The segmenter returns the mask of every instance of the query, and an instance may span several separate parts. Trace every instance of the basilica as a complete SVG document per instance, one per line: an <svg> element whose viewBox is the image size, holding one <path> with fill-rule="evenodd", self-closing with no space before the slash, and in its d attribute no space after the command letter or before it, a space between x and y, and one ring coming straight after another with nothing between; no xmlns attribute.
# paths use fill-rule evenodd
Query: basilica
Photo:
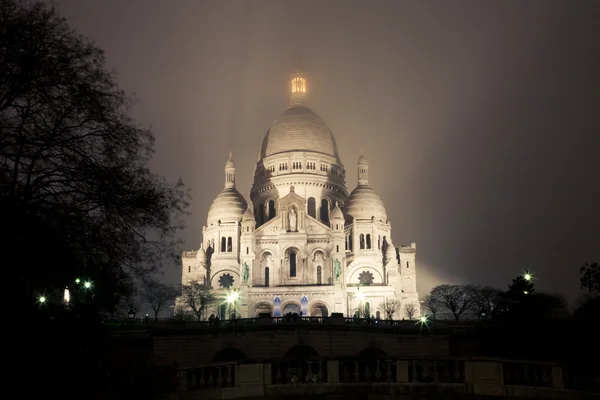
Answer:
<svg viewBox="0 0 600 400"><path fill-rule="evenodd" d="M290 77L290 106L272 123L263 140L248 202L236 188L236 170L231 154L225 165L224 187L209 209L200 247L197 251L185 251L182 255L182 285L197 280L212 289L218 299L206 312L227 319L234 315L238 318L253 318L262 313L278 316L295 313L307 316L327 316L334 312L349 316L387 317L391 303L395 309L393 319L416 318L420 310L416 285L415 243L405 246L395 246L392 241L391 228L383 202L369 184L369 167L367 158L361 154L357 162L358 185L349 195L345 183L346 170L341 161L334 136L323 120L308 107L307 77L299 73Z"/></svg>

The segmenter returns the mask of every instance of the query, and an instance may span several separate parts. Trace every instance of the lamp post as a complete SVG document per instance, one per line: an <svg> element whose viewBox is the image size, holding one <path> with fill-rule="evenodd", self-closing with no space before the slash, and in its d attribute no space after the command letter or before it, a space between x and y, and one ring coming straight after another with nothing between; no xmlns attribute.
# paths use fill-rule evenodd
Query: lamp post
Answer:
<svg viewBox="0 0 600 400"><path fill-rule="evenodd" d="M238 301L239 295L237 292L233 291L228 295L226 300L228 304L229 312L229 319L231 319L231 310L233 304L234 311L235 313L235 307L237 299Z"/></svg>
<svg viewBox="0 0 600 400"><path fill-rule="evenodd" d="M359 312L359 316L363 313L362 318L365 318L364 313L364 312L362 309L363 306L362 305L364 299L364 295L360 290L360 288L357 289L358 308Z"/></svg>
<svg viewBox="0 0 600 400"><path fill-rule="evenodd" d="M128 312L128 316L131 322L132 321L133 321L135 317L136 312L135 311L133 308L134 307L130 307L129 311Z"/></svg>

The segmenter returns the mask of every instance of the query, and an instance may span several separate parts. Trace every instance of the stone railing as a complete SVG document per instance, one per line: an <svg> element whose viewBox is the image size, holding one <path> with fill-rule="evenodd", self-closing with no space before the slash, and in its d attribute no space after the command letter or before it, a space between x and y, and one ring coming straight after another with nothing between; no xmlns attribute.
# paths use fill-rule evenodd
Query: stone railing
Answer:
<svg viewBox="0 0 600 400"><path fill-rule="evenodd" d="M258 363L223 363L201 366L177 371L170 390L161 390L166 398L170 398L168 392L177 393L178 398L232 398L254 396L276 397L294 395L309 396L320 393L352 394L365 393L418 395L446 394L525 397L541 397L557 399L600 399L600 371L587 367L561 366L557 364L488 359L449 360L395 360L375 359L313 360L282 360Z"/></svg>

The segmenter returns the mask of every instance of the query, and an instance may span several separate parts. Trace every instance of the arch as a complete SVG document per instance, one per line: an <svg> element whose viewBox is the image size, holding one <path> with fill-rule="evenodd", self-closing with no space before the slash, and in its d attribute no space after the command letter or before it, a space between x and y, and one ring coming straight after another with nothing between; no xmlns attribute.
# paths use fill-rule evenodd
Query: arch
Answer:
<svg viewBox="0 0 600 400"><path fill-rule="evenodd" d="M271 199L272 200L269 200L267 204L268 210L268 220L270 220L274 218L276 214L275 201Z"/></svg>
<svg viewBox="0 0 600 400"><path fill-rule="evenodd" d="M309 197L307 203L307 214L312 217L315 218L316 218L316 202L314 197Z"/></svg>
<svg viewBox="0 0 600 400"><path fill-rule="evenodd" d="M227 252L232 252L232 237L228 237L227 240Z"/></svg>
<svg viewBox="0 0 600 400"><path fill-rule="evenodd" d="M368 358L384 359L387 357L387 353L380 349L376 347L367 347L360 351L357 355L359 359L370 359Z"/></svg>
<svg viewBox="0 0 600 400"><path fill-rule="evenodd" d="M329 316L329 312L328 308L325 303L320 301L315 301L317 302L313 302L310 308L310 316L321 317L327 317Z"/></svg>
<svg viewBox="0 0 600 400"><path fill-rule="evenodd" d="M226 237L222 237L221 240L221 252L225 252L226 250L227 241Z"/></svg>
<svg viewBox="0 0 600 400"><path fill-rule="evenodd" d="M370 271L373 275L374 279L372 284L379 284L384 282L382 273L380 269L372 266L372 265L365 264L361 262L361 264L351 265L346 274L346 282L349 284L354 284L358 283L358 277L361 271Z"/></svg>
<svg viewBox="0 0 600 400"><path fill-rule="evenodd" d="M288 312L300 314L301 308L299 304L295 302L288 302L283 305L281 309L282 311L282 316L285 316Z"/></svg>
<svg viewBox="0 0 600 400"><path fill-rule="evenodd" d="M329 205L329 201L327 198L323 198L321 201L319 216L319 218L323 223L328 225L329 223L329 209L330 209Z"/></svg>
<svg viewBox="0 0 600 400"><path fill-rule="evenodd" d="M270 313L271 317L273 314L273 305L269 302L265 300L266 301L261 301L257 303L253 306L253 314L257 317L258 317L260 313Z"/></svg>
<svg viewBox="0 0 600 400"><path fill-rule="evenodd" d="M229 266L221 269L215 270L210 277L209 282L210 280L211 287L215 288L219 288L219 279L222 275L226 274L230 274L234 279L234 287L238 286L238 283L240 279L239 270L235 270L234 267Z"/></svg>
<svg viewBox="0 0 600 400"><path fill-rule="evenodd" d="M319 353L312 347L307 345L296 345L289 349L285 352L283 358L286 359L306 359L315 358L319 357Z"/></svg>
<svg viewBox="0 0 600 400"><path fill-rule="evenodd" d="M270 285L270 270L268 266L266 266L264 270L264 283L265 287L269 287Z"/></svg>
<svg viewBox="0 0 600 400"><path fill-rule="evenodd" d="M371 236L370 234L366 234L366 249L371 249Z"/></svg>
<svg viewBox="0 0 600 400"><path fill-rule="evenodd" d="M225 347L227 348L222 349L215 354L212 358L212 362L222 362L235 361L244 360L248 358L240 349L229 347Z"/></svg>
<svg viewBox="0 0 600 400"><path fill-rule="evenodd" d="M361 233L359 236L359 243L360 249L365 249L365 239L364 234Z"/></svg>

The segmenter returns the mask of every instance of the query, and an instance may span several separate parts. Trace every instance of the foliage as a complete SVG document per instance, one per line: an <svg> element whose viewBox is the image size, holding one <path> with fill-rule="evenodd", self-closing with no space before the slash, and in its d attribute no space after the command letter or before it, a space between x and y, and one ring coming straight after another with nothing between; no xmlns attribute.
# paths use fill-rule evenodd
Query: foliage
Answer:
<svg viewBox="0 0 600 400"><path fill-rule="evenodd" d="M182 286L182 292L181 297L184 304L190 307L199 322L205 318L205 312L208 307L215 302L216 298L212 290L203 284L195 280L194 280Z"/></svg>
<svg viewBox="0 0 600 400"><path fill-rule="evenodd" d="M400 309L401 303L399 300L395 299L386 299L385 301L380 304L380 309L383 310L386 319L389 320L393 320L393 318L396 312Z"/></svg>
<svg viewBox="0 0 600 400"><path fill-rule="evenodd" d="M430 295L437 302L453 314L456 321L458 321L463 313L472 308L475 300L477 289L475 285L455 285L443 284L435 287L431 290Z"/></svg>
<svg viewBox="0 0 600 400"><path fill-rule="evenodd" d="M175 308L174 316L174 320L178 322L193 322L196 318L196 317L194 313L187 310L183 307L180 306Z"/></svg>
<svg viewBox="0 0 600 400"><path fill-rule="evenodd" d="M177 292L173 287L162 283L154 279L145 279L142 284L142 296L145 302L151 307L154 312L154 316L155 320L158 320L158 315L161 309L169 302L175 300Z"/></svg>
<svg viewBox="0 0 600 400"><path fill-rule="evenodd" d="M443 305L438 297L433 297L435 296L428 295L424 296L421 302L423 307L424 308L430 313L433 320L435 320L436 316L437 313L442 310L443 306Z"/></svg>
<svg viewBox="0 0 600 400"><path fill-rule="evenodd" d="M54 287L61 288L77 276L85 276L97 283L95 293L109 313L114 313L117 302L115 295L123 276L144 275L175 258L175 233L181 226L180 217L185 211L187 194L181 182L170 183L148 170L148 162L153 152L154 138L151 132L135 124L129 117L130 101L116 83L115 74L107 70L102 50L74 31L52 6L40 1L1 0L0 15L0 179L0 218L2 225L0 240L4 262L20 272L19 291L25 303L34 293ZM105 294L101 281L113 286ZM111 282L113 274L117 282Z"/></svg>
<svg viewBox="0 0 600 400"><path fill-rule="evenodd" d="M417 314L418 312L418 308L413 303L409 303L404 305L404 312L406 316L409 320L413 320Z"/></svg>
<svg viewBox="0 0 600 400"><path fill-rule="evenodd" d="M518 298L529 295L532 295L535 291L534 283L530 280L526 280L522 274L513 279L512 283L509 287L508 294L513 297Z"/></svg>
<svg viewBox="0 0 600 400"><path fill-rule="evenodd" d="M487 286L483 287L475 287L473 303L472 309L476 312L478 319L485 318L492 318L498 313L502 298L502 291L492 287Z"/></svg>
<svg viewBox="0 0 600 400"><path fill-rule="evenodd" d="M587 263L579 269L581 275L580 279L581 289L587 289L589 292L600 293L600 264L596 262L594 263Z"/></svg>

